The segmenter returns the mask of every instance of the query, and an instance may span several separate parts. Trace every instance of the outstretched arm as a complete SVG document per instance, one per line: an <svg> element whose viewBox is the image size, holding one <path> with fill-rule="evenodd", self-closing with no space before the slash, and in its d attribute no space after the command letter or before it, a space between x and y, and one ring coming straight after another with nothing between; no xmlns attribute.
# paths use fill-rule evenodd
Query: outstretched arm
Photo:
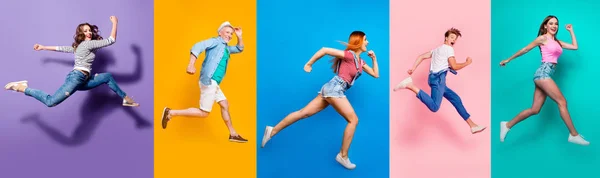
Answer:
<svg viewBox="0 0 600 178"><path fill-rule="evenodd" d="M520 50L518 51L509 58L501 62L500 65L503 66L510 62L511 61L527 53L532 49L542 44L546 41L546 37L544 36L538 36L536 39L526 46Z"/></svg>
<svg viewBox="0 0 600 178"><path fill-rule="evenodd" d="M235 27L234 30L236 34L237 38L238 41L236 46L228 46L229 50L231 53L232 54L241 53L243 51L244 47L244 43L242 37L242 31L241 27Z"/></svg>
<svg viewBox="0 0 600 178"><path fill-rule="evenodd" d="M428 59L432 57L432 53L433 52L430 51L426 52L418 56L414 63L412 68L408 70L409 75L413 75L412 74L424 59Z"/></svg>
<svg viewBox="0 0 600 178"><path fill-rule="evenodd" d="M39 44L35 44L34 46L34 50L38 51L42 50L53 51L69 53L73 53L74 52L74 48L70 46L44 46Z"/></svg>
<svg viewBox="0 0 600 178"><path fill-rule="evenodd" d="M561 41L559 41L559 42L564 49L575 50L579 49L578 48L578 45L575 34L572 28L572 25L567 23L566 28L570 33L571 34L571 38L572 44Z"/></svg>
<svg viewBox="0 0 600 178"><path fill-rule="evenodd" d="M365 63L363 66L364 71L375 78L379 78L379 73L377 59L375 53L373 51L369 51L368 54L372 59L373 64L373 68L372 68Z"/></svg>

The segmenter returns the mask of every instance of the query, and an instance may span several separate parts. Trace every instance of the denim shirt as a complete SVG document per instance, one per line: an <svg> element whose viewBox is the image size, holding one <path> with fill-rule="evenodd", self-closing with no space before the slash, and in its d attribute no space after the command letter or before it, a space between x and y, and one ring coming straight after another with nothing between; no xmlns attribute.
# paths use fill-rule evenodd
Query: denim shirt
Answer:
<svg viewBox="0 0 600 178"><path fill-rule="evenodd" d="M203 61L200 73L200 81L202 85L207 85L207 86L211 84L211 79L214 73L219 65L224 54L225 47L226 49L227 47L231 54L242 53L244 46L228 46L226 42L220 37L215 37L197 43L193 46L190 52L197 58L204 50L206 53L204 61Z"/></svg>

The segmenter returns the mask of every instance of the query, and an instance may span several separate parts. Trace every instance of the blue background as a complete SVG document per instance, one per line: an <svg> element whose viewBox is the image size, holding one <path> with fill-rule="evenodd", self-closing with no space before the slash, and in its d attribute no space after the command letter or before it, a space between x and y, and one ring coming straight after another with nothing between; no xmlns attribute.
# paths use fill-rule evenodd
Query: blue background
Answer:
<svg viewBox="0 0 600 178"><path fill-rule="evenodd" d="M597 101L600 96L595 90L599 87L597 70L600 65L598 49L598 32L600 28L598 8L600 4L591 0L568 1L560 0L493 0L492 5L492 119L494 132L492 132L492 178L525 177L596 177L600 176L599 165L600 148L598 148L600 133L598 127L600 123ZM535 39L539 26L547 15L554 15L558 17L559 23L558 39L570 43L570 34L565 28L565 24L572 24L579 44L578 51L565 50L559 59L556 72L553 78L566 98L571 115L576 128L591 144L588 148L567 142L569 133L561 118L556 103L548 97L539 115L531 117L512 128L503 144L499 140L499 122L511 119L524 109L531 107L534 88L533 75L540 64L541 58L539 49L535 48L528 53L510 63L504 68L499 67L499 62L509 57Z"/></svg>
<svg viewBox="0 0 600 178"><path fill-rule="evenodd" d="M258 0L258 42L257 63L258 79L258 96L257 153L258 177L372 177L389 177L389 20L389 1L327 0L288 1L270 0ZM328 56L322 58L314 64L311 73L303 72L303 65L322 47L331 47L339 49L346 48L335 40L346 41L353 30L360 30L365 32L370 43L367 48L375 52L378 59L380 78L376 79L365 73L346 94L360 120L349 152L350 160L358 165L354 171L347 170L336 162L335 157L339 151L346 122L331 106L311 117L300 121L282 131L269 142L265 148L259 148L266 125L274 126L288 114L302 108L316 97L320 88L334 76ZM372 60L364 53L360 56L372 67Z"/></svg>

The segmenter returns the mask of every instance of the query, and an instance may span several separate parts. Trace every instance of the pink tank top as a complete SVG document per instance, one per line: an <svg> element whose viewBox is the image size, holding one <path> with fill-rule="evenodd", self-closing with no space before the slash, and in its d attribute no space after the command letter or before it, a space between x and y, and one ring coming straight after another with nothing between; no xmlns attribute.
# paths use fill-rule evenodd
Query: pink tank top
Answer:
<svg viewBox="0 0 600 178"><path fill-rule="evenodd" d="M547 41L546 44L540 46L542 58L542 62L557 63L558 59L562 53L563 50L559 43L551 37L547 37Z"/></svg>
<svg viewBox="0 0 600 178"><path fill-rule="evenodd" d="M364 61L356 56L358 60L355 60L355 56L353 52L352 52L348 50L344 51L344 58L341 59L337 70L338 72L338 76L340 77L349 84L352 85L354 80L358 77L359 73L362 72L362 66L364 65Z"/></svg>

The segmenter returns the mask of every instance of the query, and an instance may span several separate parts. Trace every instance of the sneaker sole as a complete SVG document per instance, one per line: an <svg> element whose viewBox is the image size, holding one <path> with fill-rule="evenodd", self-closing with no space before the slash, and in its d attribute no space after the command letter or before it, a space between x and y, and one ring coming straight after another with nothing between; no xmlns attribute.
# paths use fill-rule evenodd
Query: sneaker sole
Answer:
<svg viewBox="0 0 600 178"><path fill-rule="evenodd" d="M398 84L396 88L395 86L395 90L405 89L409 83L412 83L412 79L413 78L409 77L405 79Z"/></svg>
<svg viewBox="0 0 600 178"><path fill-rule="evenodd" d="M243 141L239 140L229 139L230 142L241 143L247 143L247 141Z"/></svg>
<svg viewBox="0 0 600 178"><path fill-rule="evenodd" d="M268 134L268 125L265 129L265 131L263 135L263 141L266 139L266 135ZM263 143L261 143L261 148L265 148L264 147L268 141L266 141Z"/></svg>
<svg viewBox="0 0 600 178"><path fill-rule="evenodd" d="M165 113L167 109L167 107L164 107L163 110L161 117L162 116L161 120L161 124L161 125L163 129L166 129L167 124L166 126L166 124L162 124L163 123L165 122Z"/></svg>
<svg viewBox="0 0 600 178"><path fill-rule="evenodd" d="M336 161L343 167L349 170L352 170L356 168L356 166L353 168L346 167L342 162L343 161L339 160L336 156Z"/></svg>
<svg viewBox="0 0 600 178"><path fill-rule="evenodd" d="M481 132L487 129L487 127L484 128L478 131L472 132L472 134L476 134Z"/></svg>

